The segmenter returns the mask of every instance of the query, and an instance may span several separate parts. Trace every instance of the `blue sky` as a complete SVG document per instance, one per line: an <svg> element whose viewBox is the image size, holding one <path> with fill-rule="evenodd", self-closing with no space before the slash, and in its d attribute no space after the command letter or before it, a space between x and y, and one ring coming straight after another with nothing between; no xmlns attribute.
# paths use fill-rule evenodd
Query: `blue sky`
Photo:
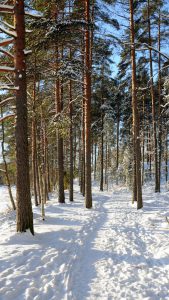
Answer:
<svg viewBox="0 0 169 300"><path fill-rule="evenodd" d="M124 17L129 18L128 12L124 10L124 5L116 4L118 5L112 6L114 5L105 5L103 6L106 12L106 6L107 6L108 9L110 9L112 17L113 18L117 19L121 27L122 28L118 31L113 27L109 25L104 26L104 28L102 28L103 31L108 34L110 33L116 36L120 39L122 39L123 34L127 26L128 28L129 24L129 20ZM120 47L114 47L114 50L112 58L114 62L111 67L112 71L112 76L115 77L117 73L118 70L117 67L120 61ZM165 43L167 44L163 47L162 48L162 52L169 55L169 43ZM165 6L165 8L168 12L167 14L169 17L169 5L168 0ZM145 56L147 55L147 51L145 51Z"/></svg>

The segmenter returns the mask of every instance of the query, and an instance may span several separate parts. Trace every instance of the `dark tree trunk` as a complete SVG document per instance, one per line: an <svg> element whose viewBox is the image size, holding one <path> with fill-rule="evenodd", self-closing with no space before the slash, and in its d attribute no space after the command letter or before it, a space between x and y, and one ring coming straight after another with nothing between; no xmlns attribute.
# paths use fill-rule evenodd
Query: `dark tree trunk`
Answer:
<svg viewBox="0 0 169 300"><path fill-rule="evenodd" d="M136 175L134 181L134 187L136 182L137 193L138 194L133 196L137 199L137 209L139 209L143 207L142 198L142 194L141 173L141 154L140 139L139 120L138 105L137 101L136 84L136 65L135 44L135 34L134 21L134 17L133 0L129 0L130 6L130 23L131 43L131 55L132 75L132 101L133 121L133 133L134 153L135 151L134 158L135 161L134 174L136 170Z"/></svg>
<svg viewBox="0 0 169 300"><path fill-rule="evenodd" d="M120 121L120 113L119 104L119 100L117 103L117 126L116 141L116 168L118 171L119 161L119 137Z"/></svg>
<svg viewBox="0 0 169 300"><path fill-rule="evenodd" d="M104 141L103 126L103 116L102 119L102 126L101 137L100 152L100 191L103 191L103 177L104 161Z"/></svg>
<svg viewBox="0 0 169 300"><path fill-rule="evenodd" d="M165 174L166 182L168 182L168 132L166 128L166 134L165 149Z"/></svg>
<svg viewBox="0 0 169 300"><path fill-rule="evenodd" d="M16 123L16 153L17 175L17 182L16 186L17 190L17 232L24 232L28 229L30 229L31 233L34 234L33 221L33 216L31 200L30 189L29 164L28 141L28 127L27 120L28 122L27 103L27 93L25 56L24 52L25 48L25 31L24 8L24 0L14 0L14 16L16 32L17 36L15 39L15 52L14 56L15 66L15 76L16 98L16 116L17 114Z"/></svg>
<svg viewBox="0 0 169 300"><path fill-rule="evenodd" d="M158 190L160 193L161 187L161 165L162 147L162 120L161 111L162 93L162 85L161 68L161 53L160 55L161 49L161 14L160 9L159 7L159 12L158 29L158 48L159 52L158 59L158 72L159 70L158 79L158 94L159 100L158 107L158 125L159 133L158 138L159 156L159 160L158 173L159 171L158 178Z"/></svg>
<svg viewBox="0 0 169 300"><path fill-rule="evenodd" d="M73 136L72 119L73 115L72 100L72 82L70 79L69 84L69 106L70 122L70 130L69 135L70 141L70 160L69 165L70 163L69 176L69 199L72 203L73 199L73 174L74 176L73 167Z"/></svg>
<svg viewBox="0 0 169 300"><path fill-rule="evenodd" d="M58 160L58 202L61 203L65 203L64 184L64 165L63 146L63 138L62 138L60 133L58 129L57 132L57 142ZM62 102L61 87L59 77L56 81L55 86L55 97L56 113L59 114L62 112ZM57 72L58 70L59 53L58 46L57 48L57 58L56 56L57 62Z"/></svg>
<svg viewBox="0 0 169 300"><path fill-rule="evenodd" d="M82 127L83 125L82 132L82 172L81 176L82 182L82 195L85 196L85 131L84 116L84 111L85 107L84 109L85 104L83 104L83 110L82 115L83 113L82 120L83 124Z"/></svg>
<svg viewBox="0 0 169 300"><path fill-rule="evenodd" d="M85 206L90 209L92 206L92 200L91 179L91 54L90 42L91 42L89 23L90 25L90 2L89 0L85 0L85 20L87 24L85 31L85 69L84 80L84 84L85 94L84 92L85 100L85 117L84 115L85 123Z"/></svg>
<svg viewBox="0 0 169 300"><path fill-rule="evenodd" d="M96 174L97 160L97 144L95 141L94 146L94 180L96 180Z"/></svg>
<svg viewBox="0 0 169 300"><path fill-rule="evenodd" d="M73 156L73 168L75 172L76 170L76 164L77 150L77 137L76 126L74 129L74 142L73 153L74 151ZM73 109L72 112L73 114Z"/></svg>
<svg viewBox="0 0 169 300"><path fill-rule="evenodd" d="M144 171L145 167L144 169L145 155L145 96L143 96L143 125L142 132L143 130L142 145L142 185L144 185Z"/></svg>
<svg viewBox="0 0 169 300"><path fill-rule="evenodd" d="M32 120L32 165L33 187L35 203L36 206L38 206L37 189L37 175L36 170L37 172L36 163L36 154L37 150L36 143L36 112L35 108L36 94L36 58L35 61L35 68L34 73L35 71L34 78L33 96L33 100L32 115L33 113Z"/></svg>

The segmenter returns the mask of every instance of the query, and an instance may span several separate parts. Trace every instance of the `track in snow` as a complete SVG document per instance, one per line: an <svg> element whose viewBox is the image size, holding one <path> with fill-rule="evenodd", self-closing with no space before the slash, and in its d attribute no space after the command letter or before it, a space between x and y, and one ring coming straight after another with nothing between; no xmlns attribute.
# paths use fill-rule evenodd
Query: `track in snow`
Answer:
<svg viewBox="0 0 169 300"><path fill-rule="evenodd" d="M146 212L138 211L131 207L130 202L130 196L127 192L120 192L106 198L104 196L97 223L92 226L92 230L79 254L76 254L79 258L73 266L71 281L72 295L67 299L82 300L97 300L146 299L158 300L169 299L169 248L168 237L169 229L165 227L165 219L161 213L157 210L159 202L156 201L157 207L153 208ZM155 219L151 219L153 212ZM164 228L159 227L164 224ZM161 224L159 226L155 223Z"/></svg>
<svg viewBox="0 0 169 300"><path fill-rule="evenodd" d="M19 300L104 300L133 300L138 299L169 300L169 226L165 219L169 212L169 201L168 192L156 196L148 189L144 195L145 209L138 211L130 203L130 194L124 189L108 193L94 192L94 207L91 211L84 209L82 196L75 191L76 202L72 204L58 205L54 199L47 207L46 212L47 219L44 223L40 220L39 209L35 208L35 228L36 234L34 238L28 233L22 235L15 234L15 227L13 216L8 216L5 224L2 216L0 255L0 300L14 299Z"/></svg>

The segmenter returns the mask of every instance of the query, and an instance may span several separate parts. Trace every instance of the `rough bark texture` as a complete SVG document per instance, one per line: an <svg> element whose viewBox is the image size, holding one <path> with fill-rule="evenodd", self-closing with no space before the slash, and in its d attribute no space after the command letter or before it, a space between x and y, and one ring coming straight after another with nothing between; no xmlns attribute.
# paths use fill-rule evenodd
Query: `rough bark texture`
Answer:
<svg viewBox="0 0 169 300"><path fill-rule="evenodd" d="M85 204L86 208L91 208L92 206L92 202L91 181L91 60L90 53L91 55L90 46L90 31L89 27L90 19L90 2L89 0L85 0L85 19L88 25L87 26L85 30L85 68L86 68L84 76L84 87L85 91L84 95L85 99L85 117L84 115L85 123Z"/></svg>
<svg viewBox="0 0 169 300"><path fill-rule="evenodd" d="M24 0L14 0L14 15L15 25L17 36L15 39L15 75L16 97L16 116L17 114L16 123L16 153L17 175L17 232L24 232L28 229L30 229L31 233L34 234L33 221L33 217L31 200L30 189L29 166L28 139L27 109L27 96L26 73L26 68L24 51L25 47L25 31L24 8Z"/></svg>
<svg viewBox="0 0 169 300"><path fill-rule="evenodd" d="M135 34L134 21L134 17L133 0L129 0L130 6L130 26L131 46L131 55L132 75L132 102L133 122L133 133L134 153L135 151L134 158L135 161L134 174L136 170L136 175L134 181L136 181L136 185L137 191L136 190L137 195L135 195L137 200L137 209L141 209L143 205L142 200L142 194L141 173L141 153L140 140L139 123L139 119L137 103L136 82L136 66L135 45Z"/></svg>
<svg viewBox="0 0 169 300"><path fill-rule="evenodd" d="M58 160L58 202L61 203L65 203L64 186L64 166L63 149L63 139L60 135L59 131L57 131L57 142ZM55 91L56 111L56 113L61 113L61 106L60 89L60 83L59 79L56 80Z"/></svg>

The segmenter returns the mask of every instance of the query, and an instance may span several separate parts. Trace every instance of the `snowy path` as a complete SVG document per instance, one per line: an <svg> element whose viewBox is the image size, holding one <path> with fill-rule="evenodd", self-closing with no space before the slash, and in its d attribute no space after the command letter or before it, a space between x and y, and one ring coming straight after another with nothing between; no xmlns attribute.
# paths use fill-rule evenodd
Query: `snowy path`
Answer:
<svg viewBox="0 0 169 300"><path fill-rule="evenodd" d="M78 264L78 271L72 283L72 288L74 291L72 299L96 299L100 300L123 299L169 299L169 249L168 236L169 230L165 231L160 228L154 228L155 224L150 218L145 224L145 218L142 212L137 212L129 206L129 202L130 196L122 193L113 195L104 203L101 221L94 229L94 233L89 239L82 253L80 261ZM165 221L160 216L159 219L161 222Z"/></svg>
<svg viewBox="0 0 169 300"><path fill-rule="evenodd" d="M1 236L0 251L0 300L14 299L19 300L95 300L133 300L138 299L169 300L169 225L166 220L166 216L169 216L169 193L164 193L155 196L149 188L144 195L145 203L145 208L139 212L130 203L130 194L122 188L111 193L94 192L94 209L90 211L83 208L83 199L79 193L75 192L76 202L72 204L58 205L54 199L47 205L46 214L46 222L42 222L39 213L39 208L35 208L35 228L36 234L34 238L28 233L24 234L15 234L14 214L0 215L0 232Z"/></svg>

